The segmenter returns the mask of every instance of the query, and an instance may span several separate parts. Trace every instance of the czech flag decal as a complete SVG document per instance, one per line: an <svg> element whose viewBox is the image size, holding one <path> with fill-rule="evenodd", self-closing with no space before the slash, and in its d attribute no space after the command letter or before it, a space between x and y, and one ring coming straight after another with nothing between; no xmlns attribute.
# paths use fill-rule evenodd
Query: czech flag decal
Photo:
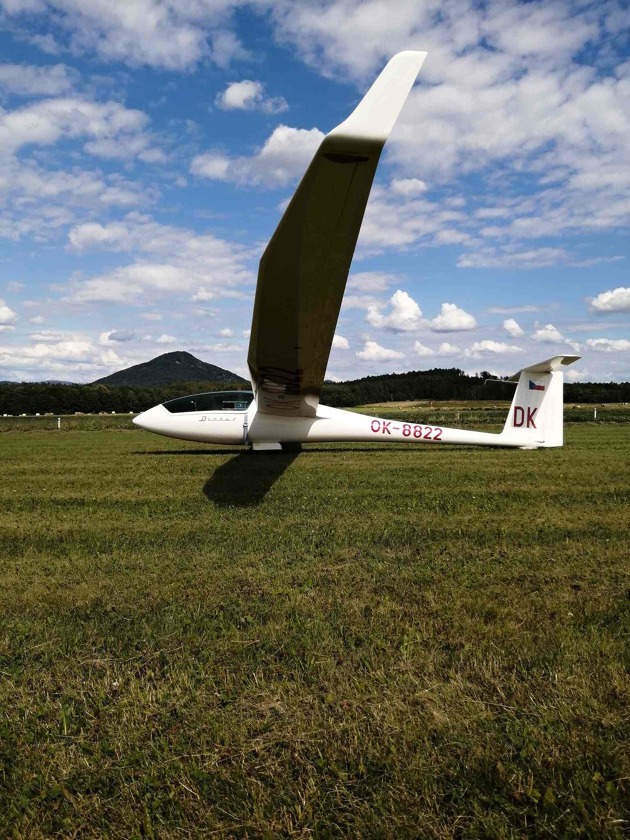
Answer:
<svg viewBox="0 0 630 840"><path fill-rule="evenodd" d="M540 391L545 391L545 387L546 386L537 384L531 380L529 380L529 390Z"/></svg>

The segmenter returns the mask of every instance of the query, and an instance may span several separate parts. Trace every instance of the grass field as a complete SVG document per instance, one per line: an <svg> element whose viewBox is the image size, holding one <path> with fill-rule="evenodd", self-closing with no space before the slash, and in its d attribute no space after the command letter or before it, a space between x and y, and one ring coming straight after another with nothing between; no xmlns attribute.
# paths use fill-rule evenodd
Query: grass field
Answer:
<svg viewBox="0 0 630 840"><path fill-rule="evenodd" d="M148 838L216 837L623 838L630 829L630 505L630 425L621 422L568 425L564 449L532 451L413 446L317 445L295 455L201 446L116 428L130 418L50 431L30 425L25 433L8 417L0 437L0 834L7 837Z"/></svg>

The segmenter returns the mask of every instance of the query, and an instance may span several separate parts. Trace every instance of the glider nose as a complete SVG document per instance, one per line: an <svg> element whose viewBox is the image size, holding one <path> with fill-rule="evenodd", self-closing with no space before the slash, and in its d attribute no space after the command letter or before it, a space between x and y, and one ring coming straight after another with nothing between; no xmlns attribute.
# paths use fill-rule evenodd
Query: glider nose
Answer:
<svg viewBox="0 0 630 840"><path fill-rule="evenodd" d="M160 433L164 428L168 413L164 407L160 404L140 414L133 418L133 423L143 429L152 432Z"/></svg>

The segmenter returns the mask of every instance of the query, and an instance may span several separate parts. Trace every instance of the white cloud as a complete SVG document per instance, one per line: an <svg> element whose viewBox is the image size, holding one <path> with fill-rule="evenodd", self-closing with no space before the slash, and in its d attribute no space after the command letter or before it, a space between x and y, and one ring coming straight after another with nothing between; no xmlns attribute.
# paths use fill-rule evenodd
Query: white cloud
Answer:
<svg viewBox="0 0 630 840"><path fill-rule="evenodd" d="M624 14L614 1L601 7L565 2L463 4L457 0L411 0L318 2L297 4L284 0L274 0L272 14L282 41L293 43L303 59L331 77L351 77L364 87L389 57L401 49L420 48L429 51L419 82L413 89L389 145L388 158L399 166L397 181L429 173L433 183L471 172L488 174L493 196L504 191L500 180L503 166L529 180L522 196L510 199L511 207L486 208L498 223L495 234L517 239L625 226L630 166L626 139L630 132L627 67L620 40ZM592 60L585 64L582 51L588 47ZM546 259L542 252L532 259Z"/></svg>
<svg viewBox="0 0 630 840"><path fill-rule="evenodd" d="M64 340L71 334L67 334L62 331L54 330L44 330L40 332L29 333L29 340L37 342L46 342L50 341L55 342L59 342Z"/></svg>
<svg viewBox="0 0 630 840"><path fill-rule="evenodd" d="M244 156L231 157L221 152L212 151L196 156L191 163L190 170L192 174L202 177L245 185L261 185L269 187L283 187L302 175L325 135L315 128L309 130L280 125L272 133L260 150L250 157Z"/></svg>
<svg viewBox="0 0 630 840"><path fill-rule="evenodd" d="M505 330L511 337L516 338L524 335L524 331L515 319L510 318L503 321L503 327Z"/></svg>
<svg viewBox="0 0 630 840"><path fill-rule="evenodd" d="M131 144L132 140L139 141L144 149L147 143L142 134L148 124L148 116L138 109L129 109L114 101L99 103L76 97L44 99L0 114L0 153L14 153L25 145L50 145L62 138L88 137L95 141L111 140L123 144ZM88 142L87 150L91 151Z"/></svg>
<svg viewBox="0 0 630 840"><path fill-rule="evenodd" d="M176 337L168 334L162 334L156 339L156 343L161 344L173 344L177 342Z"/></svg>
<svg viewBox="0 0 630 840"><path fill-rule="evenodd" d="M566 380L570 382L574 382L585 381L589 375L589 371L586 369L577 369L572 365L565 373Z"/></svg>
<svg viewBox="0 0 630 840"><path fill-rule="evenodd" d="M22 14L32 16L46 12L50 15L49 25L54 25L57 37L74 52L94 54L107 61L121 61L133 65L143 65L170 70L184 70L192 68L203 58L209 58L222 67L228 66L232 60L247 58L248 54L231 29L231 16L235 8L244 4L236 0L216 0L182 3L177 0L135 0L123 3L113 3L108 0L48 0L41 2L2 0L5 12L16 17ZM46 40L39 39L38 45L51 51L60 49L49 33ZM24 23L33 25L33 17L27 17Z"/></svg>
<svg viewBox="0 0 630 840"><path fill-rule="evenodd" d="M496 354L505 354L512 355L524 352L523 348L513 345L509 345L503 342L499 342L492 340L484 340L474 343L465 351L465 355L472 358L479 358L485 356Z"/></svg>
<svg viewBox="0 0 630 840"><path fill-rule="evenodd" d="M195 301L210 300L218 294L224 294L232 287L241 287L252 281L252 277L246 265L250 253L243 247L218 238L211 234L197 234L190 230L160 224L144 214L130 213L122 221L105 225L90 223L73 228L68 235L71 247L78 252L98 248L115 251L130 251L145 255L135 262L87 279L77 279L69 284L66 300L76 303L103 301L126 303L147 302L151 299L171 295L192 295Z"/></svg>
<svg viewBox="0 0 630 840"><path fill-rule="evenodd" d="M547 267L570 262L570 256L566 250L562 248L543 247L536 249L529 249L525 251L517 251L511 246L505 246L501 248L483 248L478 251L463 254L458 258L457 266L461 268L501 268L524 269Z"/></svg>
<svg viewBox="0 0 630 840"><path fill-rule="evenodd" d="M388 248L404 249L420 242L428 244L439 244L438 236L445 240L451 237L458 243L468 241L469 235L463 230L453 231L453 226L457 224L461 226L468 224L468 215L453 205L447 198L440 204L422 197L413 191L406 195L394 191L393 186L387 188L377 184L372 189L361 229L358 246L358 255L376 253Z"/></svg>
<svg viewBox="0 0 630 840"><path fill-rule="evenodd" d="M10 309L10 307L0 298L0 326L6 327L12 325L17 319L17 313Z"/></svg>
<svg viewBox="0 0 630 840"><path fill-rule="evenodd" d="M234 334L233 330L229 328L225 328L220 330L220 335L227 338L232 337Z"/></svg>
<svg viewBox="0 0 630 840"><path fill-rule="evenodd" d="M454 355L460 353L460 348L447 342L444 342L439 345L437 352L438 355Z"/></svg>
<svg viewBox="0 0 630 840"><path fill-rule="evenodd" d="M388 329L395 332L415 331L426 324L423 318L421 309L413 298L406 292L402 290L397 290L390 299L391 311L385 315L379 305L373 304L368 306L366 317L367 322L374 327Z"/></svg>
<svg viewBox="0 0 630 840"><path fill-rule="evenodd" d="M225 90L218 94L214 103L223 110L255 110L270 114L278 114L288 109L288 103L281 97L265 97L264 92L264 86L261 82L253 80L243 80L243 81L230 83Z"/></svg>
<svg viewBox="0 0 630 840"><path fill-rule="evenodd" d="M366 340L364 346L363 350L355 352L357 357L366 361L383 361L404 358L404 354L395 350L386 348L371 340Z"/></svg>
<svg viewBox="0 0 630 840"><path fill-rule="evenodd" d="M373 271L351 273L348 279L347 288L351 290L357 290L364 293L374 293L387 291L385 290L398 280L396 275L383 272Z"/></svg>
<svg viewBox="0 0 630 840"><path fill-rule="evenodd" d="M437 349L433 349L425 345L418 341L414 342L414 350L415 354L422 357L437 356L442 356L457 355L461 353L460 348L447 342L441 343Z"/></svg>
<svg viewBox="0 0 630 840"><path fill-rule="evenodd" d="M429 347L423 344L419 341L415 341L414 346L414 350L415 354L422 357L426 357L435 355L435 351Z"/></svg>
<svg viewBox="0 0 630 840"><path fill-rule="evenodd" d="M38 325L44 324L46 320L43 316L39 315L29 319L31 324Z"/></svg>
<svg viewBox="0 0 630 840"><path fill-rule="evenodd" d="M127 330L111 330L100 333L99 343L106 345L108 344L126 342L134 340L137 336L133 331Z"/></svg>
<svg viewBox="0 0 630 840"><path fill-rule="evenodd" d="M477 328L476 318L469 313L451 303L443 303L440 314L430 321L431 329L436 332L446 332L465 331Z"/></svg>
<svg viewBox="0 0 630 840"><path fill-rule="evenodd" d="M630 312L630 287L618 287L618 288L601 293L590 301L590 310L601 313L616 312Z"/></svg>
<svg viewBox="0 0 630 840"><path fill-rule="evenodd" d="M213 353L217 352L222 353L228 353L237 352L241 355L244 349L242 345L236 344L219 343L200 345L192 342L188 342L187 345L195 352Z"/></svg>
<svg viewBox="0 0 630 840"><path fill-rule="evenodd" d="M55 96L70 92L75 85L78 78L78 72L62 64L41 66L5 63L0 65L0 90L10 94L25 96Z"/></svg>
<svg viewBox="0 0 630 840"><path fill-rule="evenodd" d="M113 348L98 345L86 333L62 331L49 331L39 334L31 334L31 344L0 346L0 370L3 376L22 380L26 379L61 378L76 381L78 379L90 381L127 365L142 361L144 359L123 360Z"/></svg>
<svg viewBox="0 0 630 840"><path fill-rule="evenodd" d="M630 351L630 341L626 339L587 339L586 344L589 348L598 352L606 352L608 353L626 351Z"/></svg>
<svg viewBox="0 0 630 840"><path fill-rule="evenodd" d="M566 339L556 327L552 324L548 324L543 327L541 327L534 332L531 337L535 342L550 343L564 343Z"/></svg>
<svg viewBox="0 0 630 840"><path fill-rule="evenodd" d="M523 306L503 307L496 306L488 307L487 312L491 314L497 314L501 315L508 314L533 313L544 311L545 307L534 305L521 305Z"/></svg>
<svg viewBox="0 0 630 840"><path fill-rule="evenodd" d="M538 328L530 337L534 342L549 344L566 344L572 347L576 352L579 351L579 344L564 335L551 323Z"/></svg>
<svg viewBox="0 0 630 840"><path fill-rule="evenodd" d="M2 162L0 180L0 237L16 240L29 235L40 241L58 233L59 229L73 223L77 208L103 209L112 206L130 206L155 199L155 190L133 182L115 172L107 174L82 167L75 146L71 153L64 149L63 158L75 162L69 171L54 169L50 161L58 157L56 148L46 151L47 166L32 158L24 158L24 151L33 147L52 147L66 141L85 142L84 150L93 154L105 153L106 148L114 147L116 156L143 156L151 152L151 139L147 131L148 119L143 112L126 108L117 102L94 103L76 96L37 101L11 111L0 109L0 158Z"/></svg>
<svg viewBox="0 0 630 840"><path fill-rule="evenodd" d="M391 189L393 193L407 197L417 196L422 194L427 191L427 186L425 182L416 178L408 178L404 179L393 179L391 183Z"/></svg>
<svg viewBox="0 0 630 840"><path fill-rule="evenodd" d="M216 293L204 288L199 288L191 298L192 302L201 303L216 299L217 295Z"/></svg>
<svg viewBox="0 0 630 840"><path fill-rule="evenodd" d="M335 334L333 338L332 348L340 350L346 350L350 349L349 340L341 335Z"/></svg>

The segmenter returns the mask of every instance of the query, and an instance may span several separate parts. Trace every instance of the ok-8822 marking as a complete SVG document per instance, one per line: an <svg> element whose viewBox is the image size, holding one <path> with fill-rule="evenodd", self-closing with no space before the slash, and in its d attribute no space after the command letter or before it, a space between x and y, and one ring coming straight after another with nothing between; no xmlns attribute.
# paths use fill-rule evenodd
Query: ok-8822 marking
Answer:
<svg viewBox="0 0 630 840"><path fill-rule="evenodd" d="M396 424L392 421L373 419L371 422L371 431L375 434L384 434L391 435L393 431L402 431L402 435L406 438L413 438L419 440L441 441L443 428L418 425L406 423L402 424Z"/></svg>

